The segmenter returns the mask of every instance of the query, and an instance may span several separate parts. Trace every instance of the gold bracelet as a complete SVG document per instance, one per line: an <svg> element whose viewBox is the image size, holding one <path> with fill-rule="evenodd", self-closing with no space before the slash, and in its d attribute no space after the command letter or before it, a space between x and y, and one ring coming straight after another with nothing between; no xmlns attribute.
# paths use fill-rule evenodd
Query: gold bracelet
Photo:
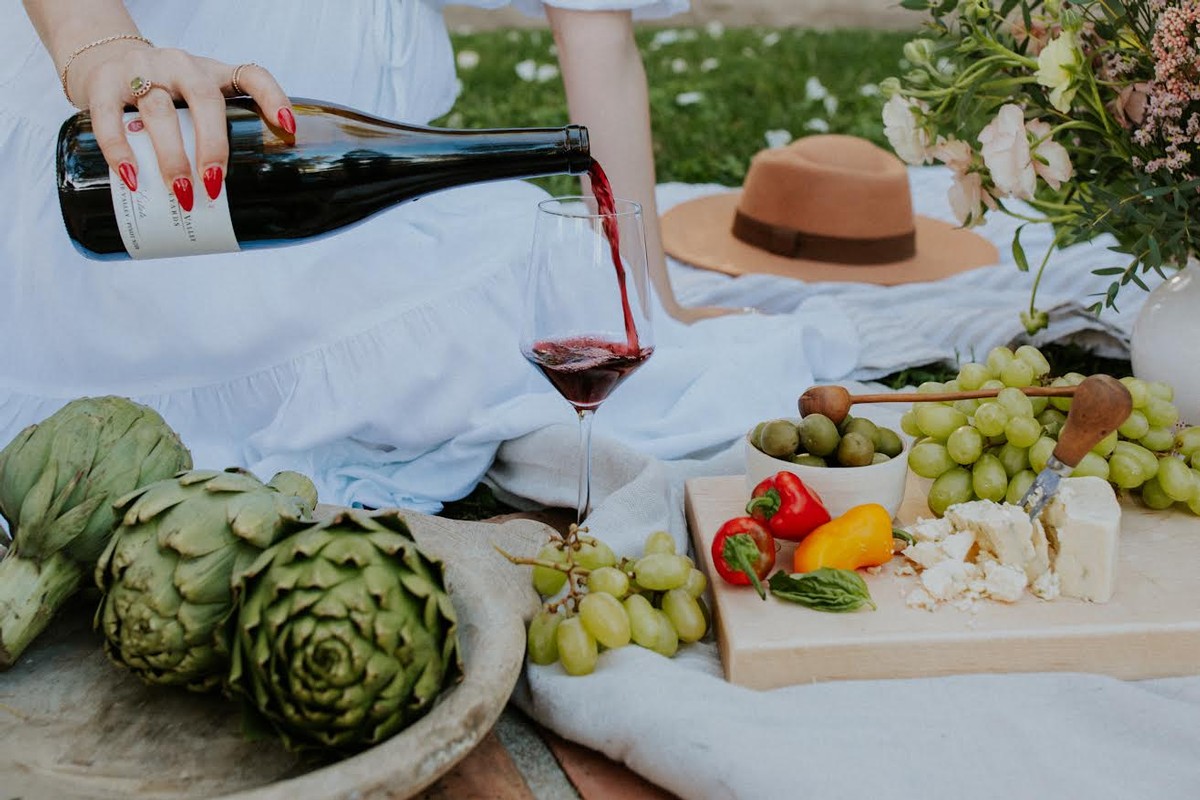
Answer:
<svg viewBox="0 0 1200 800"><path fill-rule="evenodd" d="M68 71L75 59L83 53L93 48L120 40L130 40L143 42L150 47L154 47L153 43L148 39L140 35L127 33L105 37L79 47L68 56L60 72L60 81L64 95L72 105L76 105L69 93L67 81Z"/></svg>

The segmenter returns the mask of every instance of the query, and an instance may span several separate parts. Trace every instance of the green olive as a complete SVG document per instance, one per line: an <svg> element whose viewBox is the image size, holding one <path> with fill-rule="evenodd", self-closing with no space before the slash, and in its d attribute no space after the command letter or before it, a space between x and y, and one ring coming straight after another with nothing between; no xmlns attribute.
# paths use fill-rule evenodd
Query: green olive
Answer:
<svg viewBox="0 0 1200 800"><path fill-rule="evenodd" d="M753 429L750 435L750 441L753 446L761 450L761 434L763 429L767 424L766 420L758 423Z"/></svg>
<svg viewBox="0 0 1200 800"><path fill-rule="evenodd" d="M826 456L837 451L840 439L837 427L829 418L821 414L809 414L802 419L800 425L800 444L805 452L818 456Z"/></svg>
<svg viewBox="0 0 1200 800"><path fill-rule="evenodd" d="M874 422L865 418L854 418L847 426L843 434L852 432L861 434L875 443L878 429Z"/></svg>
<svg viewBox="0 0 1200 800"><path fill-rule="evenodd" d="M876 451L872 458L871 464L877 464L886 462L891 460L891 457L884 453Z"/></svg>
<svg viewBox="0 0 1200 800"><path fill-rule="evenodd" d="M879 427L875 443L876 451L884 454L890 457L894 457L900 454L903 450L903 443L899 436L894 430L884 427Z"/></svg>
<svg viewBox="0 0 1200 800"><path fill-rule="evenodd" d="M796 452L800 443L800 438L796 425L785 419L778 419L766 422L760 433L760 449L766 454L778 458L788 458Z"/></svg>
<svg viewBox="0 0 1200 800"><path fill-rule="evenodd" d="M837 461L839 465L844 467L863 466L871 464L875 451L872 440L861 433L848 432L842 438L837 451Z"/></svg>
<svg viewBox="0 0 1200 800"><path fill-rule="evenodd" d="M809 453L803 453L794 455L790 459L792 463L800 465L816 467L827 467L828 465L825 459Z"/></svg>

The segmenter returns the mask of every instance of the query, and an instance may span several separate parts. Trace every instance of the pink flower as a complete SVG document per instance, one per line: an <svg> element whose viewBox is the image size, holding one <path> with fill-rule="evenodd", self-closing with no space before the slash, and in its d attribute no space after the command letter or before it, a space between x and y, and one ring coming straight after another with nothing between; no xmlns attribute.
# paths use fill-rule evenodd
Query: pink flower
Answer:
<svg viewBox="0 0 1200 800"><path fill-rule="evenodd" d="M1032 162L1034 170L1052 189L1056 190L1073 176L1073 169L1068 152L1064 147L1051 139L1051 125L1038 119L1026 123L1026 129L1034 144L1032 154Z"/></svg>
<svg viewBox="0 0 1200 800"><path fill-rule="evenodd" d="M1022 108L1014 104L1003 105L994 119L980 133L978 139L982 143L981 154L1000 197L1010 196L1027 200L1033 198L1036 185L1036 174L1032 161Z"/></svg>
<svg viewBox="0 0 1200 800"><path fill-rule="evenodd" d="M956 173L954 182L948 191L948 200L952 211L961 226L971 227L982 222L986 208L995 208L996 204L991 195L983 188L981 175L975 171L968 173Z"/></svg>
<svg viewBox="0 0 1200 800"><path fill-rule="evenodd" d="M923 112L928 111L928 106L921 101L907 98L897 94L892 96L883 108L884 133L896 154L906 163L917 165L928 163L930 159L929 148L929 135L914 113L914 109Z"/></svg>
<svg viewBox="0 0 1200 800"><path fill-rule="evenodd" d="M973 154L970 144L961 140L939 137L936 144L930 151L932 157L942 162L957 173L965 173L971 165Z"/></svg>
<svg viewBox="0 0 1200 800"><path fill-rule="evenodd" d="M1127 129L1140 126L1145 117L1149 96L1150 85L1144 81L1124 86L1116 100L1109 106L1118 124Z"/></svg>

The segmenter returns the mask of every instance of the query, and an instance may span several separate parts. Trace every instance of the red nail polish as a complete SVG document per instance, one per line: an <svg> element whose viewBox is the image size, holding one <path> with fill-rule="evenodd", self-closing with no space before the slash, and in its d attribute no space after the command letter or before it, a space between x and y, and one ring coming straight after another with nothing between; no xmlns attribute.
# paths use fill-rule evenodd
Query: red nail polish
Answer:
<svg viewBox="0 0 1200 800"><path fill-rule="evenodd" d="M294 135L296 131L296 125L294 117L290 109L285 107L279 110L277 114L277 119L280 127L288 133Z"/></svg>
<svg viewBox="0 0 1200 800"><path fill-rule="evenodd" d="M223 169L219 166L213 166L206 169L203 175L203 179L206 190L210 200L216 200L220 193L223 181Z"/></svg>
<svg viewBox="0 0 1200 800"><path fill-rule="evenodd" d="M137 188L137 178L136 169L132 163L125 161L118 164L118 172L122 180L131 192L136 192Z"/></svg>
<svg viewBox="0 0 1200 800"><path fill-rule="evenodd" d="M192 183L189 178L183 177L175 179L172 185L174 193L180 205L185 212L191 212L194 204L193 191Z"/></svg>

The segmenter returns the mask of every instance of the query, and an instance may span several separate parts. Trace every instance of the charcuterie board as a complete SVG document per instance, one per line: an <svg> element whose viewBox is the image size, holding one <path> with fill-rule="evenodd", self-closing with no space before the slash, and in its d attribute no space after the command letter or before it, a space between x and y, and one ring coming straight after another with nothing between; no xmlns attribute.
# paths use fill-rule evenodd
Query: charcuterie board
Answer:
<svg viewBox="0 0 1200 800"><path fill-rule="evenodd" d="M1124 500L1116 591L1108 603L1096 604L1064 598L1046 602L1028 594L1015 604L981 600L968 610L945 604L932 611L908 606L904 598L917 584L917 578L897 574L905 559L898 556L876 574L863 574L878 609L843 613L822 613L769 596L764 602L750 588L733 586L715 577L710 549L714 534L725 520L743 514L747 496L744 475L697 478L687 482L686 511L699 565L710 575L717 638L726 679L757 690L824 680L908 678L962 673L1067 671L1101 673L1129 680L1200 673L1200 518L1178 511L1151 511ZM910 475L904 501L896 518L902 525L930 515L920 480ZM792 544L784 542L775 568L790 569Z"/></svg>

